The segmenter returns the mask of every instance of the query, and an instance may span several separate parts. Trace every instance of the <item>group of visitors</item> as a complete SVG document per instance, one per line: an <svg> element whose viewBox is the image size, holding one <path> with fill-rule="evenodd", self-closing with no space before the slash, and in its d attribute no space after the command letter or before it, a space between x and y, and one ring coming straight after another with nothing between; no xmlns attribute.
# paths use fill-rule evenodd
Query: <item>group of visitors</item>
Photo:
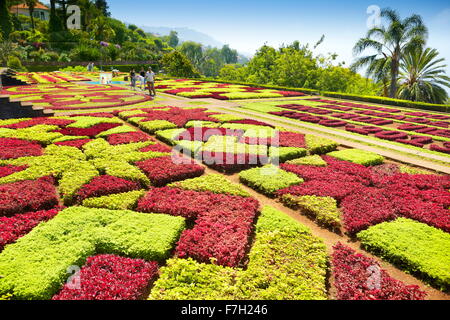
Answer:
<svg viewBox="0 0 450 320"><path fill-rule="evenodd" d="M155 97L156 93L154 84L155 80L155 74L151 68L149 68L147 72L142 67L140 73L136 73L135 69L132 69L130 72L131 87L134 91L136 88L137 81L139 81L141 90L144 90L145 86L149 91L149 95Z"/></svg>
<svg viewBox="0 0 450 320"><path fill-rule="evenodd" d="M87 67L87 71L89 72L93 72L94 70L94 63L92 62L88 64Z"/></svg>

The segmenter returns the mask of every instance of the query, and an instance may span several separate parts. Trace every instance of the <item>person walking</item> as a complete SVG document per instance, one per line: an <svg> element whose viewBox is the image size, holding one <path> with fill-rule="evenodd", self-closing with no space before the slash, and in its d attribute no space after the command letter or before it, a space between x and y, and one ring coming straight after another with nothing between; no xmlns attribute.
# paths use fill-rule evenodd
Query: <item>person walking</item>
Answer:
<svg viewBox="0 0 450 320"><path fill-rule="evenodd" d="M146 74L146 77L147 87L149 91L149 95L155 97L156 97L155 84L154 86L155 80L155 73L151 70L153 69L149 68Z"/></svg>
<svg viewBox="0 0 450 320"><path fill-rule="evenodd" d="M146 86L146 73L144 69L145 68L141 68L140 75L141 89L142 91L145 90Z"/></svg>
<svg viewBox="0 0 450 320"><path fill-rule="evenodd" d="M131 83L131 87L134 91L136 88L136 74L135 69L132 69L130 72L130 79Z"/></svg>

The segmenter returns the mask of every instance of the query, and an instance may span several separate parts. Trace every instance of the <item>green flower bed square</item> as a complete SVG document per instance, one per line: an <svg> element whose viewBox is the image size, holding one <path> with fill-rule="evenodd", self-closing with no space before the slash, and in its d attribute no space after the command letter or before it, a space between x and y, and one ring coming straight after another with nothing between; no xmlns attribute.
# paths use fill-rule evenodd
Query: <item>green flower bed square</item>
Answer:
<svg viewBox="0 0 450 320"><path fill-rule="evenodd" d="M304 182L303 180L293 173L287 172L273 165L267 165L261 168L256 168L244 171L239 174L240 181L245 184L254 189L264 194L271 196L277 191L281 189L287 188L291 186L300 184Z"/></svg>
<svg viewBox="0 0 450 320"><path fill-rule="evenodd" d="M363 247L368 250L399 266L408 272L419 275L432 284L444 290L450 289L450 234L438 229L416 221L404 218L400 218L392 222L387 222L379 224L357 234L358 239L361 241Z"/></svg>
<svg viewBox="0 0 450 320"><path fill-rule="evenodd" d="M372 166L382 164L384 161L384 157L375 153L368 151L357 149L346 149L348 150L336 151L327 154L340 160L347 161L354 163L359 164L366 166Z"/></svg>
<svg viewBox="0 0 450 320"><path fill-rule="evenodd" d="M322 159L319 155L312 155L314 156L309 156L302 158L287 161L288 164L299 165L305 165L321 167L325 167L327 166L327 162Z"/></svg>

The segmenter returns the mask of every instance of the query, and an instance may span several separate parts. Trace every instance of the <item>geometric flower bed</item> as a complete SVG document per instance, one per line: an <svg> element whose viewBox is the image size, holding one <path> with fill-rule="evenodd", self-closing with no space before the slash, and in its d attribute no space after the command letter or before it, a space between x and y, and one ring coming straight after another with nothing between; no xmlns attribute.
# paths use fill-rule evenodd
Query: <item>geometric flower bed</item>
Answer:
<svg viewBox="0 0 450 320"><path fill-rule="evenodd" d="M17 87L11 87L3 90L1 94L12 95L13 97L25 102L29 102L38 107L43 107L47 109L66 111L75 110L83 110L119 107L134 105L152 100L150 96L120 87L76 84L61 84L56 86L36 85Z"/></svg>
<svg viewBox="0 0 450 320"><path fill-rule="evenodd" d="M282 104L274 102L262 106L255 103L248 103L244 108L269 114L310 123L320 126L335 128L362 135L369 136L414 147L422 148L426 147L430 150L445 153L450 153L450 149L447 144L450 140L450 116L428 112L411 112L410 110L398 109L394 107L384 107L322 99L315 98L295 101L290 104Z"/></svg>
<svg viewBox="0 0 450 320"><path fill-rule="evenodd" d="M162 215L145 215L130 211L116 211L101 209L94 209L79 207L72 207L61 212L53 219L36 227L31 233L19 239L16 243L6 246L0 256L0 272L2 276L0 283L0 294L11 293L18 299L51 299L59 290L69 276L67 269L71 266L78 266L83 265L87 258L100 252L126 256L132 258L144 259L148 261L163 261L169 257L172 246L177 240L185 225L184 218Z"/></svg>
<svg viewBox="0 0 450 320"><path fill-rule="evenodd" d="M208 192L200 192L170 188L153 189L143 198L139 202L136 210L142 212L150 212L170 214L195 220L194 228L183 233L177 247L177 254L181 257L194 257L201 261L209 261L211 257L216 259L218 264L229 266L236 266L244 257L245 251L252 228L252 224L257 212L259 205L257 201L251 198L225 195Z"/></svg>
<svg viewBox="0 0 450 320"><path fill-rule="evenodd" d="M205 108L185 109L174 107L158 107L120 112L118 116L139 127L150 134L155 134L161 141L174 146L185 155L194 157L213 169L225 172L234 172L277 161L285 161L306 156L308 150L312 153L319 153L334 151L338 145L328 139L318 139L313 136L284 131L279 131L261 122L258 125L238 122L235 118L229 122L216 114L208 112Z"/></svg>
<svg viewBox="0 0 450 320"><path fill-rule="evenodd" d="M327 256L323 242L311 234L310 230L274 208L264 207L256 225L255 242L249 252L250 261L246 269L222 267L212 264L200 263L190 259L170 259L165 267L161 268L161 274L150 295L149 299L156 300L189 299L200 300L207 299L236 300L323 300L327 299L326 290L326 272Z"/></svg>
<svg viewBox="0 0 450 320"><path fill-rule="evenodd" d="M445 231L450 232L450 216L447 211L450 206L450 177L446 176L401 174L394 171L387 175L380 175L377 166L370 168L340 160L327 156L322 157L329 164L325 167L320 167L305 165L282 164L280 168L296 174L305 180L305 183L280 190L276 194L281 197L291 196L298 197L306 196L333 197L338 203L342 212L343 223L347 232L354 234L371 226L385 221L389 221L401 216L417 220ZM293 199L285 198L288 204Z"/></svg>
<svg viewBox="0 0 450 320"><path fill-rule="evenodd" d="M287 205L300 209L323 225L338 229L342 226L353 235L378 223L407 216L428 228L434 226L448 232L448 216L450 180L448 176L424 175L394 164L374 164L384 161L380 157L359 152L327 154L337 149L335 142L274 127L265 124L212 113L203 108L187 109L159 106L142 109L28 120L20 119L0 122L0 139L7 150L0 160L0 210L0 234L2 238L0 256L0 297L9 296L15 299L143 299L150 292L149 299L327 299L328 256L325 245L306 228L283 213L269 207L260 208L260 203L241 185L231 182L232 178L216 174L204 175L205 168L189 159L195 157L206 165L229 172L253 168L240 174L247 184L272 196L282 196ZM229 155L233 161L244 155L244 163L209 163L201 156L208 152ZM391 291L406 299L421 298L420 292L409 295L397 281L386 280ZM257 168L263 163L250 163L251 156L273 162L268 168ZM162 141L187 153L181 157L165 145L157 142L153 135ZM80 267L81 286L73 286L78 280L67 271ZM124 124L115 115L143 129L146 133ZM25 144L33 154L18 153ZM184 134L200 132L201 136L190 139ZM285 161L278 170L277 155ZM218 129L214 135L204 128ZM276 176L265 176L273 170ZM381 293L374 298L386 298Z"/></svg>
<svg viewBox="0 0 450 320"><path fill-rule="evenodd" d="M251 87L243 85L235 85L231 84L202 81L189 80L185 79L179 79L175 80L167 80L159 81L156 87L157 90L165 93L193 99L198 98L212 98L222 100L245 99L270 98L285 97L304 96L305 94L295 91L286 91Z"/></svg>
<svg viewBox="0 0 450 320"><path fill-rule="evenodd" d="M30 84L56 83L74 82L87 81L91 81L92 79L85 76L77 75L68 73L58 72L20 72L15 74L15 78L16 78Z"/></svg>

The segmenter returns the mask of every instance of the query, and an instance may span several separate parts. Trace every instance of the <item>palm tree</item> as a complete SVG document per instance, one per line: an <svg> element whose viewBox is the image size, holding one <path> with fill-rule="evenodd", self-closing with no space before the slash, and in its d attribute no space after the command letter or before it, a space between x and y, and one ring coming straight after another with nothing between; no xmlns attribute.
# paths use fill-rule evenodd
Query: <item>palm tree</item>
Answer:
<svg viewBox="0 0 450 320"><path fill-rule="evenodd" d="M398 76L399 76L400 62L403 56L408 52L424 46L428 35L428 31L422 20L421 16L417 15L413 15L405 19L401 19L398 13L390 8L381 10L381 17L387 20L388 24L370 29L365 38L361 38L356 44L354 48L354 54L358 55L362 53L367 49L374 49L377 53L370 55L361 57L355 62L360 67L365 66L369 66L373 63L380 63L375 61L385 58L385 62L389 61L390 84L389 95L392 99L396 97Z"/></svg>
<svg viewBox="0 0 450 320"><path fill-rule="evenodd" d="M442 104L447 102L448 95L444 87L450 88L450 79L445 72L446 65L444 64L445 58L438 58L439 53L436 49L426 48L425 50L419 49L409 53L403 57L401 64L400 86L398 93L399 98L408 100Z"/></svg>
<svg viewBox="0 0 450 320"><path fill-rule="evenodd" d="M380 58L370 59L370 57L364 57L366 58L361 58L351 65L350 69L355 72L361 68L366 67L366 77L372 79L376 83L382 85L383 91L383 96L387 97L389 96L390 76L389 77L391 63L391 59L383 57Z"/></svg>

